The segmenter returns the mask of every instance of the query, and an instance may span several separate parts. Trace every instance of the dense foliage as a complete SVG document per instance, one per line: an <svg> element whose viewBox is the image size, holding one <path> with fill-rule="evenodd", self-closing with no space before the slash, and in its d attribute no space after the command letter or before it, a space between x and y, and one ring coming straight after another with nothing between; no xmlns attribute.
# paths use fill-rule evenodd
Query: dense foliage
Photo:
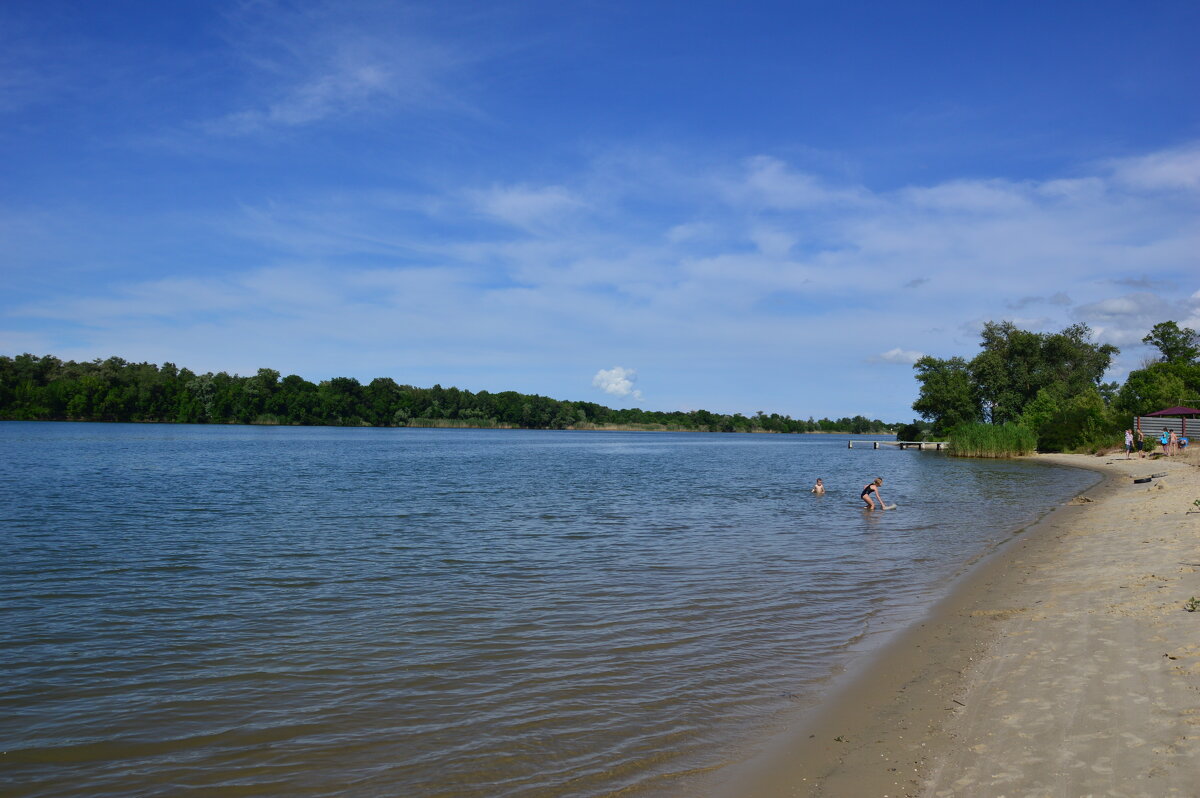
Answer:
<svg viewBox="0 0 1200 798"><path fill-rule="evenodd" d="M339 377L315 384L295 375L281 378L279 372L265 368L248 377L218 373L197 374L173 364L130 363L117 357L89 362L75 362L26 354L15 357L0 356L0 418L10 420L53 420L363 426L447 426L555 429L611 426L727 432L884 432L890 425L860 416L839 419L801 420L778 414L717 414L705 410L667 412L611 408L594 403L565 401L508 391L497 393L464 391L451 387L420 388L399 384L390 378L377 378L365 385L352 378Z"/></svg>
<svg viewBox="0 0 1200 798"><path fill-rule="evenodd" d="M1015 425L1035 435L1037 447L1044 451L1097 450L1120 442L1121 431L1130 425L1133 417L1200 398L1200 339L1194 331L1170 321L1158 323L1142 341L1160 349L1160 359L1130 373L1124 385L1101 382L1117 348L1092 342L1090 328L1079 323L1056 333L1033 333L1006 322L985 324L981 334L981 352L972 359L923 357L914 366L921 390L913 408L931 423L933 436L947 436L953 429L964 445L960 453L993 445L998 452L1012 447L990 427Z"/></svg>

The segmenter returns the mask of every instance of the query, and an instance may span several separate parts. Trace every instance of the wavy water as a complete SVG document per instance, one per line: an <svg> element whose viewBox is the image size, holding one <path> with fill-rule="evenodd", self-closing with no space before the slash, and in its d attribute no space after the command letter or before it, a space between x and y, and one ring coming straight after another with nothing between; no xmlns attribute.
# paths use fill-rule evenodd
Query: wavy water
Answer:
<svg viewBox="0 0 1200 798"><path fill-rule="evenodd" d="M1020 462L962 461L930 453L846 447L845 438L805 436L45 424L0 423L0 529L5 551L0 567L0 786L10 795L176 795L191 788L231 795L544 796L669 793L679 775L721 767L790 707L814 701L831 675L924 611L971 562L1095 478L1087 473ZM895 512L863 513L856 498L862 485L878 474ZM819 499L807 491L817 475L831 488Z"/></svg>

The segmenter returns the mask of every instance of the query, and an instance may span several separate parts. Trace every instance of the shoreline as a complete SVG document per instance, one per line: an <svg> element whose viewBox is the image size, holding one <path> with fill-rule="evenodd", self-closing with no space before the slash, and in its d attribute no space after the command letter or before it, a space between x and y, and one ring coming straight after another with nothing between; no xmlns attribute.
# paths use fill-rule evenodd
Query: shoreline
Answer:
<svg viewBox="0 0 1200 798"><path fill-rule="evenodd" d="M758 757L731 768L720 796L807 796L827 798L1058 795L1110 794L1192 796L1200 777L1200 756L1192 749L1200 731L1200 614L1182 611L1188 597L1200 594L1200 515L1185 515L1200 492L1200 467L1176 460L1123 460L1123 456L1037 455L1038 461L1099 471L1102 480L1011 538L978 563L923 619L900 633L813 712L801 718ZM1149 484L1133 484L1131 477L1167 472Z"/></svg>
<svg viewBox="0 0 1200 798"><path fill-rule="evenodd" d="M324 429L431 429L525 431L616 432L688 432L720 434L817 435L846 436L894 436L898 433L892 431L857 433L846 431L817 430L801 432L790 432L758 428L743 430L720 430L689 428L668 425L646 424L589 424L585 426L545 427L522 427L507 423L498 422L494 425L477 425L453 419L440 420L445 423L389 425L340 425L285 423L252 421L186 422L141 419L124 421L75 419L20 419L0 418L0 422L43 424L88 424L109 425L122 424L170 426L233 427L237 426L271 428Z"/></svg>

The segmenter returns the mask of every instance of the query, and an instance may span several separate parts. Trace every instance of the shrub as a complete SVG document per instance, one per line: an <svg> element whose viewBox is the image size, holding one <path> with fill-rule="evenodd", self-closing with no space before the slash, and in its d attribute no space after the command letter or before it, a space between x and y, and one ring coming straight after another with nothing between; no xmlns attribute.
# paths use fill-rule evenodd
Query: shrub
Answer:
<svg viewBox="0 0 1200 798"><path fill-rule="evenodd" d="M1098 391L1092 390L1063 401L1056 410L1036 426L1038 448L1043 451L1098 451L1121 443L1121 420L1106 407Z"/></svg>

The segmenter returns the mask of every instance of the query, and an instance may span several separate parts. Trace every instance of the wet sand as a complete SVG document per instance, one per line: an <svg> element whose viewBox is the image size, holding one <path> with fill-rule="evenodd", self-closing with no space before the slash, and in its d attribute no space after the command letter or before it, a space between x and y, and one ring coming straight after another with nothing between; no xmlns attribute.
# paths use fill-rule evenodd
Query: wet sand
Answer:
<svg viewBox="0 0 1200 798"><path fill-rule="evenodd" d="M1101 458L1079 455L1040 455L1041 460L1099 470L1105 480L1018 535L982 563L929 617L899 638L816 715L788 733L778 749L736 775L729 793L740 796L913 797L1014 798L1018 796L1200 796L1200 613L1184 610L1191 596L1200 601L1200 516L1192 502L1200 498L1200 467L1180 461L1123 459L1123 455ZM1132 478L1163 472L1167 476L1139 485Z"/></svg>

